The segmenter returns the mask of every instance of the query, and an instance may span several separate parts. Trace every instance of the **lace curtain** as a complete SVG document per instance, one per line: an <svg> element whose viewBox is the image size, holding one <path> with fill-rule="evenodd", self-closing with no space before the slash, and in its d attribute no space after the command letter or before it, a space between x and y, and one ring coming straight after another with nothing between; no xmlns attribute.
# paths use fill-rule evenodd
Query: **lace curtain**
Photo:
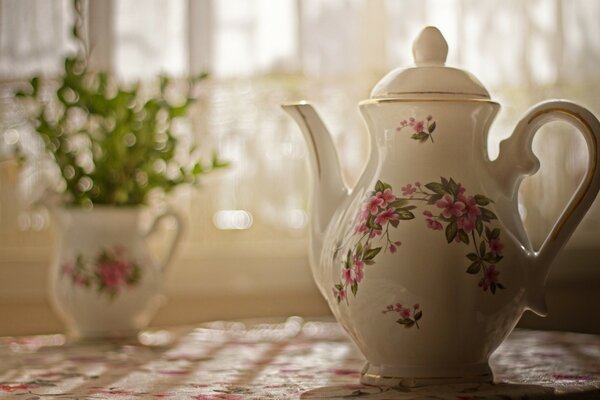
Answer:
<svg viewBox="0 0 600 400"><path fill-rule="evenodd" d="M496 154L499 140L509 135L517 118L533 103L549 97L569 98L584 104L600 115L600 79L599 2L592 0L508 0L496 1L458 0L216 0L147 0L142 3L131 0L91 1L87 5L89 39L93 61L99 68L110 68L125 80L149 79L161 71L176 76L207 69L212 76L205 84L201 102L190 117L190 131L207 151L214 147L234 164L228 172L206 179L201 191L183 190L174 200L194 224L188 235L189 249L203 243L230 243L230 228L248 228L252 235L239 234L236 240L296 243L305 234L307 181L304 163L306 149L298 132L277 106L283 102L305 98L315 102L330 127L341 156L347 182L354 183L368 155L365 134L355 103L367 97L373 84L391 68L411 63L411 41L424 24L434 24L441 29L450 45L448 65L463 67L476 75L504 107L490 137L492 157ZM27 126L19 120L19 108L10 101L9 86L37 71L50 75L59 70L62 55L74 49L68 29L72 16L70 1L0 0L0 64L1 92L0 153L6 157L16 140L27 141ZM571 128L556 123L545 129L533 146L542 160L542 174L526 181L522 188L523 214L535 243L541 240L572 193L585 169L584 143ZM15 228L21 230L19 242L35 243L47 237L46 214L19 207L14 171L4 162L1 188L2 236L15 245ZM600 219L597 206L579 231L600 232ZM581 234L576 238L584 243L588 236ZM30 180L30 190L40 184Z"/></svg>

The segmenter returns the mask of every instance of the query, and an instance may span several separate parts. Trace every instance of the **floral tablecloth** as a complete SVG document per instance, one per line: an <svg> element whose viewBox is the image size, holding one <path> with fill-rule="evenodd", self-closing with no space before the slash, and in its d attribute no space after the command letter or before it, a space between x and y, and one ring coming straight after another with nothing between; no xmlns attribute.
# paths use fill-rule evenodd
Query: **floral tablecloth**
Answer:
<svg viewBox="0 0 600 400"><path fill-rule="evenodd" d="M569 333L516 330L495 354L492 361L497 384L468 384L429 388L411 389L367 387L357 383L364 360L335 322L307 321L294 317L280 323L216 322L196 327L142 332L137 339L126 341L71 341L60 335L50 335L0 339L0 399L194 399L198 400L279 399L345 399L350 398L391 399L530 399L555 397L562 398L600 398L600 336Z"/></svg>

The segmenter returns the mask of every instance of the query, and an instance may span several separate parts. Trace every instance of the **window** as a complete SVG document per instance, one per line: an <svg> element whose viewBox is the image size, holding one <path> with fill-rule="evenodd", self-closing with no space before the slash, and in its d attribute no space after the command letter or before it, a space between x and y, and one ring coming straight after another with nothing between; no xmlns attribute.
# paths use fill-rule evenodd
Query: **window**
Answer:
<svg viewBox="0 0 600 400"><path fill-rule="evenodd" d="M448 63L467 69L476 75L504 107L490 137L492 155L497 154L498 142L511 133L517 119L529 106L543 99L555 97L570 98L600 115L600 76L597 71L600 64L600 29L594 16L600 15L600 4L592 0L519 1L511 0L485 2L473 0L327 0L152 0L141 3L131 0L109 0L84 2L92 60L99 68L109 68L125 80L146 80L161 72L175 76L207 70L211 77L204 83L200 101L190 115L188 132L207 152L214 148L233 163L230 170L206 177L202 188L181 190L171 199L185 215L189 227L168 281L172 312L161 314L158 323L244 315L230 295L252 299L255 309L247 315L281 312L317 313L327 311L315 290L306 264L307 178L304 163L306 149L297 129L278 107L281 103L304 98L318 105L337 145L348 184L354 184L368 155L366 134L355 104L368 96L373 84L393 67L410 64L412 38L424 24L435 24L444 32L450 48ZM44 268L49 259L54 236L48 211L26 207L32 198L38 197L44 165L34 163L21 172L9 158L10 151L18 141L31 153L40 151L10 94L13 86L33 72L57 73L62 56L75 48L67 29L73 17L70 1L49 2L30 0L16 2L0 1L0 156L3 160L0 171L0 304L45 304ZM554 123L535 142L536 153L542 158L542 175L527 179L521 190L525 222L535 242L542 240L577 184L585 168L583 143L573 129ZM599 249L600 206L596 205L569 245L573 248ZM267 295L279 295L291 304L305 298L306 307L274 308ZM204 299L222 313L196 310L199 299Z"/></svg>

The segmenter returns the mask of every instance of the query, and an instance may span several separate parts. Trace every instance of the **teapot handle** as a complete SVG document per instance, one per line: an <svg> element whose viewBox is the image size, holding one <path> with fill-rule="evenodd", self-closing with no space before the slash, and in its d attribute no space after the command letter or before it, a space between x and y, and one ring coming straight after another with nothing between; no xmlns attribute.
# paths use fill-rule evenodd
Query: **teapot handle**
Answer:
<svg viewBox="0 0 600 400"><path fill-rule="evenodd" d="M506 155L512 155L513 171L516 166L518 174L516 189L525 175L533 175L539 168L539 161L533 152L532 146L533 138L540 127L549 122L556 121L566 122L574 126L583 134L588 149L588 166L586 175L541 246L538 252L532 252L533 267L530 272L528 287L529 308L542 315L546 314L546 309L543 290L551 262L570 237L592 204L600 188L600 122L590 111L574 103L560 100L552 100L540 103L532 108L527 113L518 123L511 137L501 143L500 153Z"/></svg>
<svg viewBox="0 0 600 400"><path fill-rule="evenodd" d="M174 254L182 234L184 224L183 220L179 214L171 208L168 208L155 218L149 230L143 236L147 238L156 232L159 226L161 221L171 217L175 222L175 232L169 244L168 250L167 250L165 255L159 263L159 268L164 272L167 268Z"/></svg>

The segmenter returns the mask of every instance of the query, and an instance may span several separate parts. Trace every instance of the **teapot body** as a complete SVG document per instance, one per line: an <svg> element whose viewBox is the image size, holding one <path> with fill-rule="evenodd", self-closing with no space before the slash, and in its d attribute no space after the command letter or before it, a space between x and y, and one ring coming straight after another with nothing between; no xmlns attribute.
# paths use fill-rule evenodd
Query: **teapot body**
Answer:
<svg viewBox="0 0 600 400"><path fill-rule="evenodd" d="M466 380L491 380L487 359L515 326L527 305L526 290L530 258L522 243L526 238L519 218L516 201L498 198L494 189L497 179L488 167L487 132L499 108L496 103L489 101L371 101L362 102L361 108L371 135L371 157L362 176L352 192L334 215L324 235L322 251L311 260L316 281L337 319L349 334L368 360L361 381L368 384L414 385Z"/></svg>

